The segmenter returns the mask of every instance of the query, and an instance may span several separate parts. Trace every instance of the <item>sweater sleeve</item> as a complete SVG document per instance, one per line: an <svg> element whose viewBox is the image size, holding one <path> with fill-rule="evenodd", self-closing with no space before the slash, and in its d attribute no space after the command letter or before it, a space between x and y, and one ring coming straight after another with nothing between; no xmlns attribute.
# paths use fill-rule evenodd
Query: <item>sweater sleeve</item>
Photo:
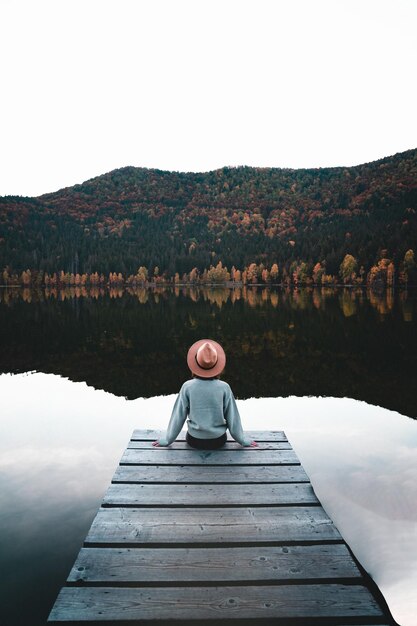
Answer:
<svg viewBox="0 0 417 626"><path fill-rule="evenodd" d="M188 399L184 385L183 385L177 398L174 405L168 427L165 437L161 437L158 443L162 446L168 446L174 441L180 432L189 412L189 404Z"/></svg>
<svg viewBox="0 0 417 626"><path fill-rule="evenodd" d="M243 446L250 446L251 440L246 438L243 430L239 413L234 396L229 386L228 387L224 401L224 415L229 431L234 439Z"/></svg>

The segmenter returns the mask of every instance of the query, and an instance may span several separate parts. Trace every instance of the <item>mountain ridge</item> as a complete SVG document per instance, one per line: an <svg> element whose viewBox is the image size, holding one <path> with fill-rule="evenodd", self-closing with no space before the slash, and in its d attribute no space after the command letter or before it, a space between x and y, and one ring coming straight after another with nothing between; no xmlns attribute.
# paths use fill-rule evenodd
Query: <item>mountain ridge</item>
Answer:
<svg viewBox="0 0 417 626"><path fill-rule="evenodd" d="M43 198L59 192L90 183L100 178L119 172L130 170L136 170L166 174L180 174L189 175L210 174L226 170L247 169L257 171L275 171L294 172L301 171L316 172L322 170L326 171L357 168L373 164L380 164L396 157L416 152L417 148L411 148L405 151L397 152L392 155L386 156L373 161L366 161L358 164L347 166L342 165L299 168L284 167L266 166L234 165L225 165L214 169L198 171L188 170L166 170L158 168L149 168L141 166L128 165L117 168L85 180L85 181L64 187L52 192L48 192L35 196L22 196L10 195L0 196L4 198L9 197Z"/></svg>
<svg viewBox="0 0 417 626"><path fill-rule="evenodd" d="M337 274L345 254L351 254L367 273L380 258L389 258L399 267L407 251L417 246L417 148L374 161L349 167L303 168L261 168L249 166L228 166L207 172L177 172L129 166L116 169L73 186L35 197L0 196L0 266L18 272L28 269L44 272L111 272L134 273L141 265L166 277L187 274L195 268L199 273L220 262L228 267L244 267L251 263L266 267L276 263L290 277L294 272L294 264L305 263L311 276L314 264L321 263L328 273Z"/></svg>

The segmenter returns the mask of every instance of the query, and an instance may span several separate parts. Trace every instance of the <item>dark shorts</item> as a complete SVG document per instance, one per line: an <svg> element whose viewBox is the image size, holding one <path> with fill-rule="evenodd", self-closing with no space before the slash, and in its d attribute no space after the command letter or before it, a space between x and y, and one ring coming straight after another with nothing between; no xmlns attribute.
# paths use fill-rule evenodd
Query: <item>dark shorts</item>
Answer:
<svg viewBox="0 0 417 626"><path fill-rule="evenodd" d="M220 437L212 439L201 439L191 436L187 431L186 436L186 440L189 445L197 449L214 449L222 447L226 443L227 439L226 432Z"/></svg>

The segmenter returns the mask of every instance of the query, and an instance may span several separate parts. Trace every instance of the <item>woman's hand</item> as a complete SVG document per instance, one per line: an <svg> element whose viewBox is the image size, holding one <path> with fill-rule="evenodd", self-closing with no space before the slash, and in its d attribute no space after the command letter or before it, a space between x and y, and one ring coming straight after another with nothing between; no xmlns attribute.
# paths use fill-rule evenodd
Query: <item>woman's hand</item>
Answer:
<svg viewBox="0 0 417 626"><path fill-rule="evenodd" d="M161 447L161 446L158 440L153 442L152 441L152 446L157 447Z"/></svg>
<svg viewBox="0 0 417 626"><path fill-rule="evenodd" d="M248 447L256 448L260 447L259 446L257 442L255 441L251 441L250 446Z"/></svg>

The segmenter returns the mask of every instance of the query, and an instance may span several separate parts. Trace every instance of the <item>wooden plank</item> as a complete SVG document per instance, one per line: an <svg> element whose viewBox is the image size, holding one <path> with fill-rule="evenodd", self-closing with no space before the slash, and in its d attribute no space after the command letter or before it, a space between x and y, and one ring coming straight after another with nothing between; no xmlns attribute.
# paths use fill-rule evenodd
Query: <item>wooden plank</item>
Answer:
<svg viewBox="0 0 417 626"><path fill-rule="evenodd" d="M292 448L291 444L287 441L285 442L260 442L259 446L264 450L291 450ZM130 440L127 447L130 449L153 449L152 441L142 441ZM185 441L176 441L169 445L169 450L196 450ZM227 441L225 445L221 449L222 451L227 450L229 451L234 450L241 450L242 446L238 443L234 441Z"/></svg>
<svg viewBox="0 0 417 626"><path fill-rule="evenodd" d="M197 619L251 619L274 618L278 619L303 618L320 618L331 617L344 618L382 616L382 612L376 601L365 586L359 585L324 584L303 585L289 585L210 587L161 587L133 588L67 587L62 589L51 613L49 620L119 620L174 619L178 620Z"/></svg>
<svg viewBox="0 0 417 626"><path fill-rule="evenodd" d="M283 432L251 432L249 436L264 443L260 449L243 448L230 439L223 450L199 451L187 448L183 434L170 448L153 448L151 443L161 433L149 431L135 431L77 559L49 617L49 621L105 621L150 623L155 620L199 623L207 619L222 623L226 620L264 620L278 624L305 624L377 623L388 619L378 600L365 585L361 573L340 534L319 503L304 471Z"/></svg>
<svg viewBox="0 0 417 626"><path fill-rule="evenodd" d="M135 485L123 484L111 484L104 497L103 506L191 506L209 506L260 505L264 506L273 505L293 505L320 504L310 483L291 483L278 485L219 485L215 484L207 485L156 485L139 484Z"/></svg>
<svg viewBox="0 0 417 626"><path fill-rule="evenodd" d="M276 483L299 482L309 482L309 478L301 465L267 466L234 466L231 473L229 466L164 466L146 465L142 466L126 465L117 467L112 483L185 483L189 484L196 483L241 483L245 484L256 483Z"/></svg>
<svg viewBox="0 0 417 626"><path fill-rule="evenodd" d="M264 442L268 441L272 442L281 441L288 441L284 431L268 431L250 430L252 431L245 430L245 434L249 437L259 442ZM167 432L163 430L147 430L135 429L130 440L147 441L153 441L158 439ZM177 437L176 441L185 441L186 432L185 430L180 432L179 436ZM228 431L227 436L229 441L233 441L233 439Z"/></svg>
<svg viewBox="0 0 417 626"><path fill-rule="evenodd" d="M284 543L341 540L340 534L321 506L299 507L274 507L194 508L101 508L93 522L85 542L86 547L90 544L128 544L135 545L156 544L160 545L225 543L234 544L279 542Z"/></svg>
<svg viewBox="0 0 417 626"><path fill-rule="evenodd" d="M82 548L68 578L69 583L119 583L196 582L255 581L259 582L317 579L361 578L360 573L346 546L341 544L306 546L287 546L210 548Z"/></svg>
<svg viewBox="0 0 417 626"><path fill-rule="evenodd" d="M126 449L119 464L132 464L143 465L147 464L158 465L259 465L299 464L299 460L293 450L263 450L255 448L243 448L234 451L216 450L178 450L166 448L155 448L147 450Z"/></svg>

